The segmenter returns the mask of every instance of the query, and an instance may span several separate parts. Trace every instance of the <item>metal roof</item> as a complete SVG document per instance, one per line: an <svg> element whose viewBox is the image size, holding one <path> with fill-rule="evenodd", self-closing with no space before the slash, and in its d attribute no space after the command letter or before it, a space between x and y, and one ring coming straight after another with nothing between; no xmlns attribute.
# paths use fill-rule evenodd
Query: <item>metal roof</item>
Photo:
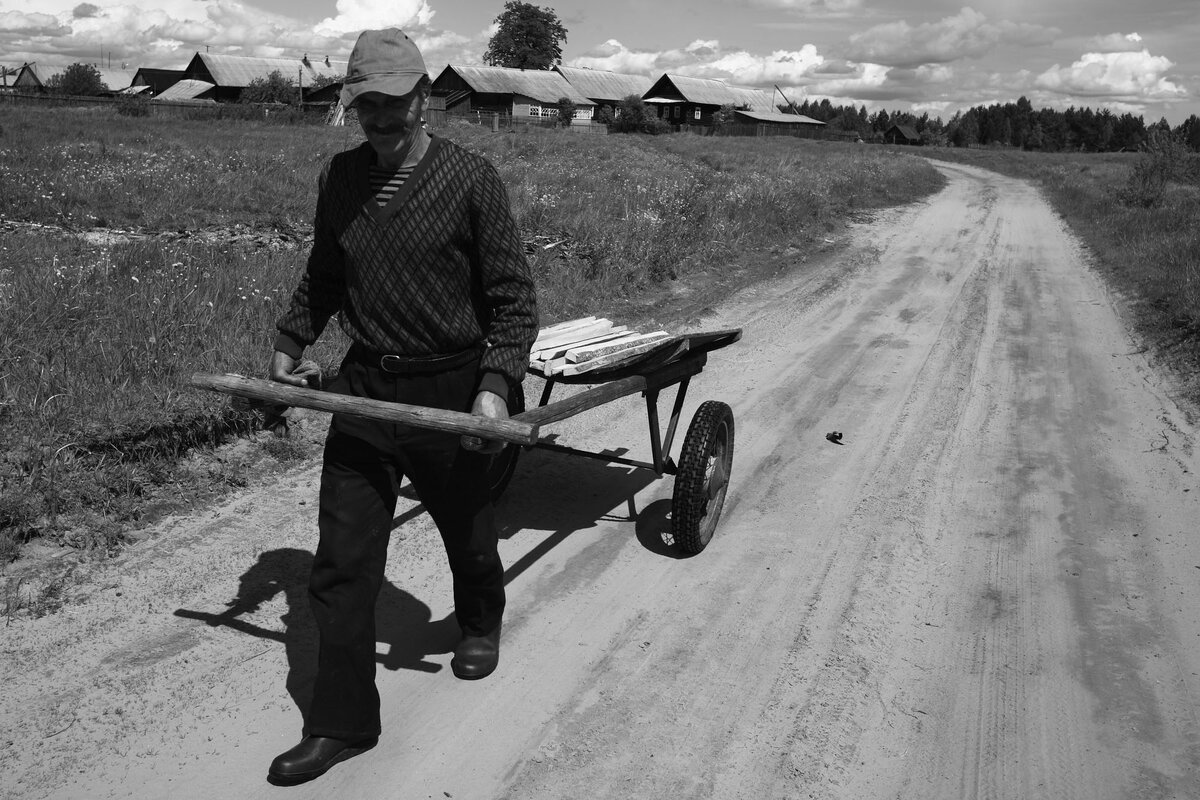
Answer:
<svg viewBox="0 0 1200 800"><path fill-rule="evenodd" d="M676 75L663 74L646 93L647 99L660 98L664 95L681 97L684 102L717 106L735 103L735 97L726 84L719 80Z"/></svg>
<svg viewBox="0 0 1200 800"><path fill-rule="evenodd" d="M476 92L492 94L518 94L545 103L554 103L565 96L578 105L590 106L595 105L590 99L575 88L558 72L546 70L525 70L500 67L449 65L444 69L453 71Z"/></svg>
<svg viewBox="0 0 1200 800"><path fill-rule="evenodd" d="M569 84L585 96L593 100L621 100L631 95L641 96L649 90L653 82L648 76L623 74L600 70L558 66L554 69L562 75Z"/></svg>
<svg viewBox="0 0 1200 800"><path fill-rule="evenodd" d="M265 79L273 72L278 71L288 80L296 81L303 68L305 84L321 75L341 79L345 74L348 62L329 59L309 58L306 64L302 59L255 57L207 53L197 53L192 62L198 59L217 84L223 87L244 88L257 79Z"/></svg>
<svg viewBox="0 0 1200 800"><path fill-rule="evenodd" d="M192 79L184 79L166 89L153 99L157 101L174 101L195 100L200 95L215 88L214 84L204 81Z"/></svg>
<svg viewBox="0 0 1200 800"><path fill-rule="evenodd" d="M720 80L668 74L663 74L645 94L647 103L661 103L684 102L706 105L729 105L761 113L774 114L779 110L774 106L772 94L761 89L732 86Z"/></svg>
<svg viewBox="0 0 1200 800"><path fill-rule="evenodd" d="M786 114L775 112L766 112L739 110L735 110L735 115L742 116L758 121L775 123L796 124L825 125L825 123L806 116L793 114Z"/></svg>
<svg viewBox="0 0 1200 800"><path fill-rule="evenodd" d="M101 80L110 91L116 92L128 88L132 83L133 78L136 73L136 69L114 69L98 68L99 75Z"/></svg>

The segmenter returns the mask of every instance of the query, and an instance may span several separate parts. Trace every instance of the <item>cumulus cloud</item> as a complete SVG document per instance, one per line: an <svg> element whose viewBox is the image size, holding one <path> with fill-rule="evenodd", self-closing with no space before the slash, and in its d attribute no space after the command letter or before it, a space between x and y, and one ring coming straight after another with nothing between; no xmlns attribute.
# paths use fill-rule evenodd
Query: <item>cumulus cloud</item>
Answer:
<svg viewBox="0 0 1200 800"><path fill-rule="evenodd" d="M932 23L923 23L914 27L905 21L882 24L851 36L847 56L850 60L902 67L909 67L934 63L946 63L965 58L980 58L1000 44L1031 46L1048 44L1058 36L1057 29L1007 21L992 23L982 14L970 8L963 8L957 15Z"/></svg>
<svg viewBox="0 0 1200 800"><path fill-rule="evenodd" d="M1152 55L1145 49L1135 52L1100 52L1086 53L1069 67L1055 65L1038 76L1034 84L1039 88L1056 94L1103 98L1116 102L1133 103L1184 99L1188 92L1169 78L1167 74L1173 65L1168 58Z"/></svg>
<svg viewBox="0 0 1200 800"><path fill-rule="evenodd" d="M801 12L810 17L815 15L838 16L860 9L862 5L862 0L750 0L751 5L765 9L797 12Z"/></svg>
<svg viewBox="0 0 1200 800"><path fill-rule="evenodd" d="M98 6L90 3L81 3L74 8L72 12L72 16L77 19L97 16L101 10Z"/></svg>
<svg viewBox="0 0 1200 800"><path fill-rule="evenodd" d="M365 29L396 26L402 28L417 26L424 27L429 25L435 13L426 0L337 0L337 14L320 22L315 28L316 33L334 37L359 32Z"/></svg>
<svg viewBox="0 0 1200 800"><path fill-rule="evenodd" d="M813 45L807 44L795 51L777 50L767 54L756 54L743 50L725 50L718 40L697 40L682 48L660 51L645 51L631 50L615 39L611 39L570 61L567 65L657 77L665 72L723 80L733 85L764 86L779 83L796 84L819 67L825 61Z"/></svg>
<svg viewBox="0 0 1200 800"><path fill-rule="evenodd" d="M1137 32L1127 34L1114 33L1104 36L1099 36L1089 41L1086 49L1090 52L1126 52L1143 50L1142 38Z"/></svg>
<svg viewBox="0 0 1200 800"><path fill-rule="evenodd" d="M49 36L60 35L70 30L61 24L56 17L43 13L27 13L12 11L0 12L0 31L9 36L16 34L22 36Z"/></svg>

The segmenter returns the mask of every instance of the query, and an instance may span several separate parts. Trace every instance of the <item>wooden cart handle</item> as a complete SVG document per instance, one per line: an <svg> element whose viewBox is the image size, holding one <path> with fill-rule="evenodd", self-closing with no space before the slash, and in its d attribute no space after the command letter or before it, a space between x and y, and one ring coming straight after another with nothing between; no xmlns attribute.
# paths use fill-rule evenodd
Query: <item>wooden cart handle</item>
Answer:
<svg viewBox="0 0 1200 800"><path fill-rule="evenodd" d="M227 394L284 405L345 414L452 433L472 435L485 439L498 440L520 445L533 445L538 441L539 425L513 419L499 420L466 413L330 393L232 374L221 375L196 373L190 377L190 385Z"/></svg>

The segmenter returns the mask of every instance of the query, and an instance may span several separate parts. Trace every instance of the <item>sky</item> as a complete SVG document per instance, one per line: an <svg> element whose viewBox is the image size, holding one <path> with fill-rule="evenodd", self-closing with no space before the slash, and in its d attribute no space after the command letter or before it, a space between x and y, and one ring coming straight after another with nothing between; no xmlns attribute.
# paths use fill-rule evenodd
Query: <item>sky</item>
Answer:
<svg viewBox="0 0 1200 800"><path fill-rule="evenodd" d="M1200 0L766 0L764 0L530 0L556 12L568 32L563 64L659 77L665 73L722 79L731 84L781 91L792 103L828 98L832 103L925 113L946 120L968 107L1029 99L1035 108L1103 107L1177 125L1200 108ZM182 67L199 51L249 55L346 59L361 29L397 26L419 43L434 78L446 64L480 64L504 0L39 0L33 12L29 0L0 0L0 65L13 68L32 61L43 79L76 61L104 67Z"/></svg>

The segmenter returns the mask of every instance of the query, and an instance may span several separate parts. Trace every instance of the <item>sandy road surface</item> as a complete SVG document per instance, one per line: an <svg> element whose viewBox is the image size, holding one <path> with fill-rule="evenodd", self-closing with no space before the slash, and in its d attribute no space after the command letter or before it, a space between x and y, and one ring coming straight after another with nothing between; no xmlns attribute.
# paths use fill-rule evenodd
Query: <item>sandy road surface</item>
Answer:
<svg viewBox="0 0 1200 800"><path fill-rule="evenodd" d="M695 321L695 328L745 327L744 343L715 353L693 387L685 418L705 398L731 403L738 423L733 479L721 529L705 553L685 560L662 542L671 482L555 454L529 453L501 508L510 593L501 669L485 682L459 683L447 668L455 634L437 536L415 502L404 501L380 607L379 681L385 701L385 735L376 749L306 786L280 790L263 781L271 757L296 742L313 650L302 585L313 542L316 471L310 467L202 517L184 520L98 575L92 598L44 621L15 621L5 629L0 788L10 798L388 797L393 798L1005 798L1199 798L1200 575L1194 435L1125 334L1111 299L1046 203L1023 183L965 167L942 167L951 183L938 197L858 228L849 247L830 262L743 293ZM645 449L645 414L632 398L555 428L575 444ZM845 432L842 446L824 440L834 429Z"/></svg>

